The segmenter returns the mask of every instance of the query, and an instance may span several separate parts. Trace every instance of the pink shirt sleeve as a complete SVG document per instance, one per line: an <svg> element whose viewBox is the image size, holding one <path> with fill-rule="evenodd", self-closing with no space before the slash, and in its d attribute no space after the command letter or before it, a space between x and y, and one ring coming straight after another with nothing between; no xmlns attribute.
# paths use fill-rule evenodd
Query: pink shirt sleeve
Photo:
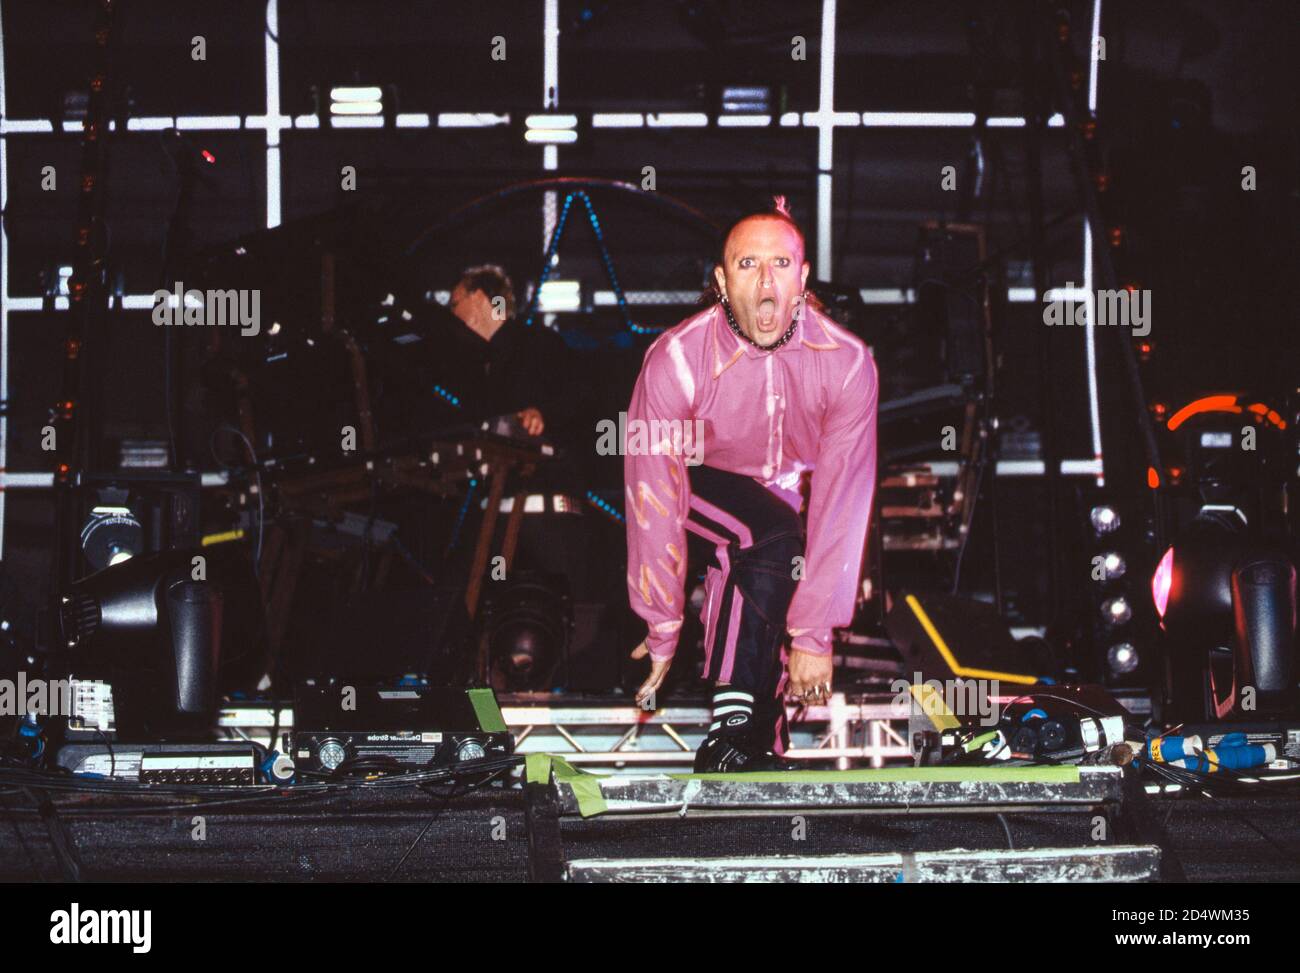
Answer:
<svg viewBox="0 0 1300 973"><path fill-rule="evenodd" d="M876 427L878 396L878 373L870 353L863 349L863 357L849 372L840 391L833 396L827 410L821 446L811 481L804 568L787 616L787 627L793 648L822 656L832 652L832 629L849 625L852 621L867 530L875 491L877 460Z"/></svg>
<svg viewBox="0 0 1300 973"><path fill-rule="evenodd" d="M690 500L689 483L684 456L669 449L651 450L650 423L655 420L684 422L692 418L692 405L678 381L663 342L656 342L647 352L628 410L627 441L624 461L628 562L627 584L632 609L648 623L647 647L653 660L671 659L675 652L684 614L684 586L686 571L686 523ZM636 422L643 423L644 434L633 431Z"/></svg>

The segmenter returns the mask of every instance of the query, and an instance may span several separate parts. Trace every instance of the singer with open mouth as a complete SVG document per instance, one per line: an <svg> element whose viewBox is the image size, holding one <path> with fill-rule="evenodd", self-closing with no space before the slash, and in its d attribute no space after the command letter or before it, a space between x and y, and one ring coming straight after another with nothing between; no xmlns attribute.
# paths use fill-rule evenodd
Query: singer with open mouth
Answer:
<svg viewBox="0 0 1300 973"><path fill-rule="evenodd" d="M695 772L788 769L785 698L817 703L830 697L832 677L832 629L851 623L875 484L878 374L867 345L824 315L806 288L809 271L803 234L779 196L772 211L744 217L730 228L714 271L717 302L665 332L647 350L628 411L629 420L703 420L702 456L691 461L667 445L625 456L629 598L649 630L632 657L651 659L651 673L636 695L642 705L652 702L672 663L684 615L687 530L706 540L712 552L705 579L705 676L713 685L713 723L695 758ZM804 529L804 474L809 475Z"/></svg>

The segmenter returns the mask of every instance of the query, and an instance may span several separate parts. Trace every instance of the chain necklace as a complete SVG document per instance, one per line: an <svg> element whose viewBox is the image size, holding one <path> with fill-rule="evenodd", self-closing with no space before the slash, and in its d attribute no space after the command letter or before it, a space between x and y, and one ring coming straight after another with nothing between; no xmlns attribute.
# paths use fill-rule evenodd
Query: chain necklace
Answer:
<svg viewBox="0 0 1300 973"><path fill-rule="evenodd" d="M760 345L741 330L734 316L731 306L726 299L722 297L721 302L724 309L727 321L732 332L745 341L762 351L774 351L789 341L793 336L797 327L799 319L798 310L802 310L803 304L802 298L796 313L793 317L790 325L786 331L780 338L770 345Z"/></svg>

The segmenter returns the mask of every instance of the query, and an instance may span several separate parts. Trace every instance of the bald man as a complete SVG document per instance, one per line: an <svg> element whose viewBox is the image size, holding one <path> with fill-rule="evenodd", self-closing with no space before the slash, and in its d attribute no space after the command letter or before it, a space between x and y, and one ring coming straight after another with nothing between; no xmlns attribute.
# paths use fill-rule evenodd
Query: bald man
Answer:
<svg viewBox="0 0 1300 973"><path fill-rule="evenodd" d="M788 769L784 699L818 703L830 697L832 678L832 630L852 621L875 482L878 382L876 366L865 344L812 306L805 291L809 271L803 235L779 200L775 211L743 218L730 229L715 274L718 303L666 331L647 350L628 412L628 429L648 428L648 436L625 443L629 598L650 631L632 657L651 659L651 672L636 696L642 706L652 704L674 658L685 609L686 531L699 535L713 549L705 580L705 676L713 685L713 722L694 760L696 773ZM800 483L810 475L805 531ZM678 434L681 428L701 431L700 443Z"/></svg>

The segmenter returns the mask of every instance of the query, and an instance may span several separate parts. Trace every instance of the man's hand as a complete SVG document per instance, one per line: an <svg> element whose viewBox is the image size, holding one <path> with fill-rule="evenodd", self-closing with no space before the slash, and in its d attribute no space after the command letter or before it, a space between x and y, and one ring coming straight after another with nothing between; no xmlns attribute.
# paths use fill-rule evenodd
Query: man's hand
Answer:
<svg viewBox="0 0 1300 973"><path fill-rule="evenodd" d="M517 418L527 433L532 436L540 436L544 430L544 418L539 410L534 407L528 407L517 413Z"/></svg>
<svg viewBox="0 0 1300 973"><path fill-rule="evenodd" d="M829 699L833 674L833 658L831 654L819 655L792 648L788 662L789 678L787 693L794 700L809 703L824 702Z"/></svg>
<svg viewBox="0 0 1300 973"><path fill-rule="evenodd" d="M635 697L637 705L645 709L656 709L656 694L664 681L671 665L671 660L659 661L651 659L651 670L649 676L638 690ZM631 658L637 660L644 658L648 655L648 648L644 640L631 652Z"/></svg>

